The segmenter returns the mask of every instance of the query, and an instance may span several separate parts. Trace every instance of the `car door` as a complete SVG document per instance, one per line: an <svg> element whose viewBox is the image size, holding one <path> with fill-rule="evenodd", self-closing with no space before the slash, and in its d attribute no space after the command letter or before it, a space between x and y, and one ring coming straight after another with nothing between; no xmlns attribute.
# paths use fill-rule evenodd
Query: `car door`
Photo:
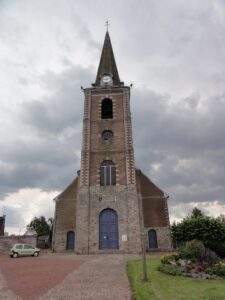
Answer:
<svg viewBox="0 0 225 300"><path fill-rule="evenodd" d="M29 255L33 255L34 253L34 247L32 245L28 245L28 251Z"/></svg>
<svg viewBox="0 0 225 300"><path fill-rule="evenodd" d="M22 256L26 255L26 249L24 249L24 245L20 245L21 249L20 247L20 251L19 255Z"/></svg>
<svg viewBox="0 0 225 300"><path fill-rule="evenodd" d="M34 247L31 245L27 245L28 255L33 255L34 253Z"/></svg>
<svg viewBox="0 0 225 300"><path fill-rule="evenodd" d="M23 247L23 254L24 256L28 256L31 255L31 248L30 247L31 245L24 244Z"/></svg>
<svg viewBox="0 0 225 300"><path fill-rule="evenodd" d="M21 244L16 244L18 245L15 245L14 249L16 250L13 250L19 254L17 255L24 255L22 254L23 252L23 245Z"/></svg>

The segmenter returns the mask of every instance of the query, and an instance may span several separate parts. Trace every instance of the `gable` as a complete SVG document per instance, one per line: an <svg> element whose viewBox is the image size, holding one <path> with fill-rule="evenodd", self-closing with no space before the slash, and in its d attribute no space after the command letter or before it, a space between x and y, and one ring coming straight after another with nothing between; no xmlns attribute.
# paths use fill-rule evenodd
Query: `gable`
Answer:
<svg viewBox="0 0 225 300"><path fill-rule="evenodd" d="M137 190L139 195L140 193L142 200L143 213L144 221L144 227L165 227L169 225L169 219L167 205L167 201L164 196L164 192L158 187L144 174L140 170L136 170L136 174Z"/></svg>

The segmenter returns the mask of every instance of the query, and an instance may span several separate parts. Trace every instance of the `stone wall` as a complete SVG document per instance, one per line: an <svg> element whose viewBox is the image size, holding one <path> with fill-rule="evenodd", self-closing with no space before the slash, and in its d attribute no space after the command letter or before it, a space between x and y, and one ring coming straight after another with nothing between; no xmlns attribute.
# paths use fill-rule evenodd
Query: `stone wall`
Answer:
<svg viewBox="0 0 225 300"><path fill-rule="evenodd" d="M117 250L113 250L113 252L128 253L139 253L141 250L140 230L139 215L136 188L130 189L129 190L124 186L116 186L112 186L100 187L102 186L91 187L89 194L86 195L86 200L89 196L91 201L82 201L83 206L86 202L84 209L79 208L79 218L77 215L77 235L78 239L77 244L78 248L76 249L77 253L85 253L92 254L108 252L110 250L99 250L99 216L102 210L109 208L112 209L117 213L118 219L119 249ZM85 221L89 219L89 222Z"/></svg>
<svg viewBox="0 0 225 300"><path fill-rule="evenodd" d="M16 244L31 244L32 246L36 246L37 239L36 235L30 235L16 236L11 235L13 236L0 236L0 252L9 252L12 247Z"/></svg>

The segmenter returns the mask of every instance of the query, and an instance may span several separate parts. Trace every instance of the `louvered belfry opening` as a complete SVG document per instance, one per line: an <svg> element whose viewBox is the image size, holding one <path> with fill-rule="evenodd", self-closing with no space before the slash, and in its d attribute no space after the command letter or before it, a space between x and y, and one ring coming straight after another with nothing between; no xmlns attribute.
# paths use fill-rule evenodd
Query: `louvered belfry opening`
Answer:
<svg viewBox="0 0 225 300"><path fill-rule="evenodd" d="M102 100L101 107L101 118L104 119L112 119L113 117L113 104L111 99L107 98L106 98Z"/></svg>
<svg viewBox="0 0 225 300"><path fill-rule="evenodd" d="M100 184L101 186L105 186L116 185L116 167L113 161L109 160L106 160L102 162L100 168Z"/></svg>

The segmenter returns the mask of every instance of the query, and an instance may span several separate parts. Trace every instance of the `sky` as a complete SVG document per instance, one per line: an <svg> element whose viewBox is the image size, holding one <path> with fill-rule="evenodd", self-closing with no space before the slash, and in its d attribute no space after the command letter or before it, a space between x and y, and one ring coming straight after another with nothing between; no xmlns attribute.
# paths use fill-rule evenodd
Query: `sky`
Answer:
<svg viewBox="0 0 225 300"><path fill-rule="evenodd" d="M133 83L131 94L131 104L136 165L156 184L170 196L168 203L171 221L179 221L196 206L209 215L214 216L225 214L225 33L225 2L221 0L144 0L105 1L53 0L0 0L0 7L0 159L0 214L6 214L6 231L10 233L23 233L26 226L34 216L44 215L48 218L53 216L54 210L53 198L58 194L72 181L80 167L83 94L80 87L89 87L95 79L106 29L105 22L109 18L109 31L121 80L128 84Z"/></svg>

